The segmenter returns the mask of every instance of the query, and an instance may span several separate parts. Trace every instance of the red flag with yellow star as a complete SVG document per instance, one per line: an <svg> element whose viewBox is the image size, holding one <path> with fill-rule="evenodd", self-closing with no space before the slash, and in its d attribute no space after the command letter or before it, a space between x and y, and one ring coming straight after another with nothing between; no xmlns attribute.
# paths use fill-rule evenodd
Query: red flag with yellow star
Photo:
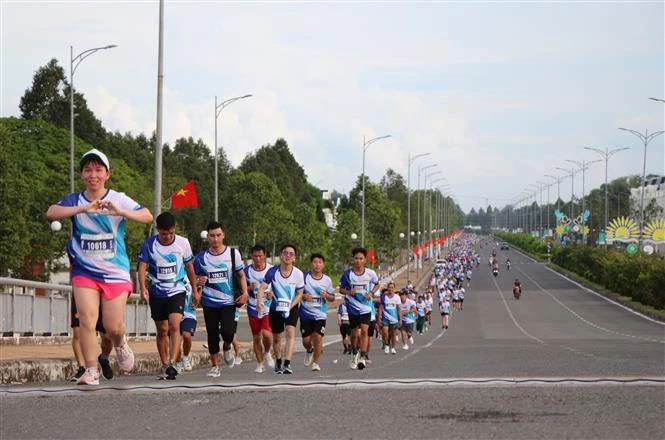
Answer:
<svg viewBox="0 0 665 440"><path fill-rule="evenodd" d="M177 192L171 196L171 208L173 209L189 207L198 207L198 200L195 186L194 181L190 181L177 191Z"/></svg>

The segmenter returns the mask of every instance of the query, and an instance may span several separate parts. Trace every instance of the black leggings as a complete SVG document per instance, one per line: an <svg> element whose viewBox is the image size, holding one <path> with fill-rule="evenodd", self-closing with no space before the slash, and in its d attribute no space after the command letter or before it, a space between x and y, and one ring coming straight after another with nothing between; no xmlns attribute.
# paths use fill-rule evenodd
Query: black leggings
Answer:
<svg viewBox="0 0 665 440"><path fill-rule="evenodd" d="M203 307L204 317L206 327L209 353L213 355L220 352L220 333L226 349L228 349L233 340L235 333L235 315L236 305L231 305L218 308L213 308Z"/></svg>

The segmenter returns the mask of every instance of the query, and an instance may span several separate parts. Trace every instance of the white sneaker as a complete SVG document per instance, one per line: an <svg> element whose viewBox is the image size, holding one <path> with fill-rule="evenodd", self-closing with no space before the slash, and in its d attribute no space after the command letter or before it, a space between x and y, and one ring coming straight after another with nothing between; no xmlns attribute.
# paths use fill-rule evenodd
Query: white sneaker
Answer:
<svg viewBox="0 0 665 440"><path fill-rule="evenodd" d="M359 358L359 353L356 353L354 356L353 353L351 359L350 364L350 368L353 369L357 369Z"/></svg>
<svg viewBox="0 0 665 440"><path fill-rule="evenodd" d="M385 354L389 354L390 350L389 346L386 345L384 348L384 352Z"/></svg>
<svg viewBox="0 0 665 440"><path fill-rule="evenodd" d="M239 365L243 363L241 362L243 362L241 357L239 356L235 356L234 363L234 365Z"/></svg>
<svg viewBox="0 0 665 440"><path fill-rule="evenodd" d="M414 344L414 340L412 336L410 336L409 339L409 343L413 345Z"/></svg>
<svg viewBox="0 0 665 440"><path fill-rule="evenodd" d="M408 350L409 348L408 344L404 344L402 348L404 350Z"/></svg>
<svg viewBox="0 0 665 440"><path fill-rule="evenodd" d="M263 364L264 363L257 363L257 365L255 369L254 370L255 373L263 373L265 372L265 368Z"/></svg>
<svg viewBox="0 0 665 440"><path fill-rule="evenodd" d="M306 352L304 360L304 366L309 366L312 364L313 356L313 352Z"/></svg>
<svg viewBox="0 0 665 440"><path fill-rule="evenodd" d="M272 369L275 365L275 361L273 356L272 356L270 352L264 354L264 357L268 367Z"/></svg>
<svg viewBox="0 0 665 440"><path fill-rule="evenodd" d="M314 362L311 365L311 370L314 371L320 371L321 369L318 363Z"/></svg>
<svg viewBox="0 0 665 440"><path fill-rule="evenodd" d="M230 349L228 350L223 352L223 356L224 362L229 368L233 368L233 367L235 363L235 358L232 350Z"/></svg>
<svg viewBox="0 0 665 440"><path fill-rule="evenodd" d="M393 354L397 354L397 352L395 348L393 348L395 347L391 348L390 353Z"/></svg>
<svg viewBox="0 0 665 440"><path fill-rule="evenodd" d="M212 367L207 374L208 377L216 378L221 376L220 366L216 365Z"/></svg>
<svg viewBox="0 0 665 440"><path fill-rule="evenodd" d="M119 370L123 373L128 373L134 368L134 364L135 360L133 352L129 346L125 337L123 345L119 347L115 347L116 353L116 360L118 364Z"/></svg>
<svg viewBox="0 0 665 440"><path fill-rule="evenodd" d="M190 371L192 370L192 366L189 359L187 359L184 363L183 367L185 371Z"/></svg>
<svg viewBox="0 0 665 440"><path fill-rule="evenodd" d="M177 372L180 373L183 371L184 371L184 364L182 360L178 362L174 365L174 366Z"/></svg>
<svg viewBox="0 0 665 440"><path fill-rule="evenodd" d="M77 383L79 385L99 385L99 370L96 369L86 368L82 376L78 378Z"/></svg>

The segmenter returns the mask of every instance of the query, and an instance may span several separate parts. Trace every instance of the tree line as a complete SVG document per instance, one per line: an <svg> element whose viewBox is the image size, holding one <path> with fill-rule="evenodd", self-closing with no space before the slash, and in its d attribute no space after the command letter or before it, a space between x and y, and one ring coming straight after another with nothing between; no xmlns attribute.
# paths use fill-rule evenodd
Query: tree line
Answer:
<svg viewBox="0 0 665 440"><path fill-rule="evenodd" d="M62 67L53 59L36 71L20 102L21 118L0 118L0 234L0 275L43 280L59 268L57 262L64 254L70 224L64 221L61 232L52 232L44 214L48 207L69 193L69 99L70 87ZM353 233L360 235L360 216L362 201L362 179L357 175L354 187L348 195L332 191L332 201L322 199L320 190L309 182L306 173L291 152L286 139L280 138L273 143L266 143L247 155L237 168L231 165L223 148L218 149L218 185L220 221L224 225L228 244L235 246L247 257L253 244L260 243L267 247L271 256L284 243L295 243L304 262L311 252L321 252L336 266L341 267L349 262L351 248L360 244L350 238ZM106 153L112 164L112 176L107 187L126 193L145 206L153 207L155 135L109 132L88 106L84 95L74 90L75 116L75 164L85 151L95 147ZM162 193L166 196L173 194L188 181L194 180L200 207L173 210L178 222L178 233L188 238L195 252L206 246L199 234L214 217L214 157L211 149L203 140L186 137L163 145ZM401 233L406 234L408 193L404 177L389 168L378 183L365 178L365 247L374 248L379 262L389 262L406 249L406 240L399 237ZM462 227L464 215L460 207L439 192L429 190L411 192L411 224L416 225L417 214L414 203L418 196L422 202L421 215L434 218L433 228L453 231ZM130 256L134 262L141 242L151 233L150 228L129 222L126 229L126 240ZM326 208L335 214L336 228L332 229L326 225L324 212ZM75 181L77 191L85 189L77 174Z"/></svg>

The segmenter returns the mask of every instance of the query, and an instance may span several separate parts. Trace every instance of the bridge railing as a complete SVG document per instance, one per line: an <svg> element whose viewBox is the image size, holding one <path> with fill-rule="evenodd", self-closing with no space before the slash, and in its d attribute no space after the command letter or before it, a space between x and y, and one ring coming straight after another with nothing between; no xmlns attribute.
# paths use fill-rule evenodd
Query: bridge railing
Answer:
<svg viewBox="0 0 665 440"><path fill-rule="evenodd" d="M0 277L0 336L7 337L24 336L71 336L71 300L72 290L71 286ZM126 333L131 336L140 335L154 335L156 331L154 323L150 316L149 305L138 303L139 294L132 294L126 307L125 318Z"/></svg>

